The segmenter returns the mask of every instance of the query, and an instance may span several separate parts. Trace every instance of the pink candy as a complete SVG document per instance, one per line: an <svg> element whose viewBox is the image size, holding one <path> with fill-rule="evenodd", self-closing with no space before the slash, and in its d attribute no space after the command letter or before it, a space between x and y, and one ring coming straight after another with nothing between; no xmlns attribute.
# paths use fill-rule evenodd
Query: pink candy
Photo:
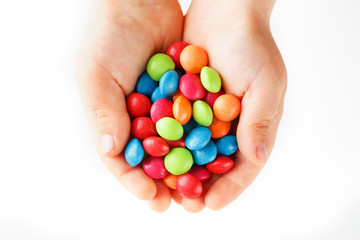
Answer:
<svg viewBox="0 0 360 240"><path fill-rule="evenodd" d="M164 163L164 159L161 157L153 157L148 155L148 156L145 157L143 161L143 169L146 174L150 177L154 179L161 179L169 174L165 167Z"/></svg>
<svg viewBox="0 0 360 240"><path fill-rule="evenodd" d="M164 117L169 117L173 118L173 103L172 101L168 99L162 98L163 99L159 99L153 103L150 110L150 114L151 118L155 124L159 119L160 119Z"/></svg>
<svg viewBox="0 0 360 240"><path fill-rule="evenodd" d="M206 91L202 84L199 76L195 74L187 73L180 78L179 87L180 90L183 95L190 100L197 100L202 99L205 95L205 91Z"/></svg>

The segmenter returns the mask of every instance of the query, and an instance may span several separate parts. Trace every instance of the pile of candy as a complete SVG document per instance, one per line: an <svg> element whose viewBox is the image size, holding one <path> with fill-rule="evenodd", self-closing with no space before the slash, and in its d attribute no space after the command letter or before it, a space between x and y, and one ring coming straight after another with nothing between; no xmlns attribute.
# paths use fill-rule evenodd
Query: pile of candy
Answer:
<svg viewBox="0 0 360 240"><path fill-rule="evenodd" d="M234 154L238 148L236 137L228 134L231 127L231 121L238 117L241 109L241 104L238 98L231 94L225 94L221 87L221 77L214 69L207 67L208 59L206 51L200 47L179 41L172 44L165 54L159 53L152 56L148 62L146 70L139 78L136 85L136 92L129 95L126 102L128 112L132 120L131 127L131 138L125 149L125 158L132 167L141 163L144 171L148 176L154 179L161 179L170 189L175 189L184 197L192 199L201 195L203 189L202 183L210 178L212 174L224 174L232 168L234 163L230 155Z"/></svg>

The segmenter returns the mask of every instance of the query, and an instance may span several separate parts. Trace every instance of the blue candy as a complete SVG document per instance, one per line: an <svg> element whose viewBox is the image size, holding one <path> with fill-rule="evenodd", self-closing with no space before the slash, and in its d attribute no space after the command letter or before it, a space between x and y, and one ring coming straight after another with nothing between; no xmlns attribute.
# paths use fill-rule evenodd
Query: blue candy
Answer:
<svg viewBox="0 0 360 240"><path fill-rule="evenodd" d="M134 138L130 140L125 149L125 153L124 154L125 158L129 165L134 166L138 165L142 160L145 152L143 147L141 143L137 138Z"/></svg>
<svg viewBox="0 0 360 240"><path fill-rule="evenodd" d="M171 96L177 91L179 84L179 77L178 73L174 70L170 70L163 74L159 82L160 92L162 96L166 96L167 97Z"/></svg>
<svg viewBox="0 0 360 240"><path fill-rule="evenodd" d="M232 135L228 135L218 139L216 143L217 150L219 154L227 156L233 154L238 148L238 146L236 136Z"/></svg>
<svg viewBox="0 0 360 240"><path fill-rule="evenodd" d="M192 154L194 161L197 165L203 165L211 162L214 161L217 155L217 149L215 143L211 141L209 141L209 142L206 146L199 150L192 150L190 151Z"/></svg>
<svg viewBox="0 0 360 240"><path fill-rule="evenodd" d="M153 103L159 99L166 98L170 100L172 100L171 97L167 97L162 95L160 92L160 87L157 87L153 92L151 96L151 102Z"/></svg>
<svg viewBox="0 0 360 240"><path fill-rule="evenodd" d="M211 132L208 128L204 127L196 127L189 132L185 140L185 144L188 149L193 150L198 150L206 146L209 142L211 138Z"/></svg>
<svg viewBox="0 0 360 240"><path fill-rule="evenodd" d="M187 134L193 129L197 127L202 126L200 125L191 117L189 121L184 125L183 124L184 133Z"/></svg>
<svg viewBox="0 0 360 240"><path fill-rule="evenodd" d="M148 74L149 73L145 72L141 74L137 81L136 88L136 92L146 95L148 97L150 97L155 89L158 87L158 82L154 81Z"/></svg>

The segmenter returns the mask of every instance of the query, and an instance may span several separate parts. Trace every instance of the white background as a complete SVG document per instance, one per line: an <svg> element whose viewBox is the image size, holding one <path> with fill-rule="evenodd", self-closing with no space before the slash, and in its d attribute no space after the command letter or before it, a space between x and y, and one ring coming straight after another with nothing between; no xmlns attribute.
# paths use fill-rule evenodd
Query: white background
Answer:
<svg viewBox="0 0 360 240"><path fill-rule="evenodd" d="M244 194L228 207L220 211L205 210L198 214L190 214L174 203L166 213L151 212L146 203L132 196L107 171L97 156L90 139L73 72L74 58L89 16L89 3L85 0L44 1L39 0L21 1L1 1L0 6L0 208L0 239L189 239L360 239L360 80L360 2L356 0L338 1L318 0L278 0L274 10L271 24L274 35L287 65L289 81L284 114L279 131L276 146L268 163L258 178ZM190 1L182 1L184 10Z"/></svg>

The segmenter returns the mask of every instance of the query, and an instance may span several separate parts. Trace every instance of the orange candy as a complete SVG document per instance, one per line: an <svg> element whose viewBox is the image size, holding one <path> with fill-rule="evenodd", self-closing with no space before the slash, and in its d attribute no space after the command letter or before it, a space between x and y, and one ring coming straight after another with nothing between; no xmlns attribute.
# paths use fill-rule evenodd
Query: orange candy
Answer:
<svg viewBox="0 0 360 240"><path fill-rule="evenodd" d="M175 102L175 101L179 96L183 96L183 95L180 90L179 88L173 95L173 102Z"/></svg>
<svg viewBox="0 0 360 240"><path fill-rule="evenodd" d="M240 101L237 97L232 94L223 94L216 99L213 106L213 111L216 117L220 120L227 122L234 120L239 114L241 110L241 105Z"/></svg>
<svg viewBox="0 0 360 240"><path fill-rule="evenodd" d="M176 180L178 176L174 175L169 173L167 176L162 179L166 186L172 189L176 189Z"/></svg>
<svg viewBox="0 0 360 240"><path fill-rule="evenodd" d="M231 126L231 122L226 122L222 121L215 117L214 117L212 122L210 126L208 126L208 130L209 128L211 132L211 137L214 138L220 138L225 136L229 133Z"/></svg>
<svg viewBox="0 0 360 240"><path fill-rule="evenodd" d="M192 107L190 101L185 97L181 95L182 96L178 96L174 102L173 107L173 113L174 117L181 125L185 125L190 119L192 115Z"/></svg>
<svg viewBox="0 0 360 240"><path fill-rule="evenodd" d="M186 47L185 47L181 53L180 58L180 62L182 66L185 70L186 71L193 74L197 74L200 73L202 68L208 64L208 58L207 53L204 49L199 46L194 45L190 45Z"/></svg>

